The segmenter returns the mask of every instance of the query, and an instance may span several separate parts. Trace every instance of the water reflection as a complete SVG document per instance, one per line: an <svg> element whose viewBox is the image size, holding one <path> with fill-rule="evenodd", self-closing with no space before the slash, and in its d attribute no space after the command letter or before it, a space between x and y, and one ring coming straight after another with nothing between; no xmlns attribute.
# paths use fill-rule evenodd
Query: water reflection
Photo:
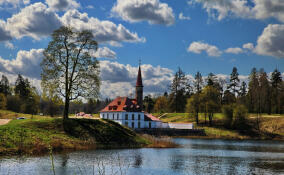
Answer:
<svg viewBox="0 0 284 175"><path fill-rule="evenodd" d="M54 155L56 174L64 175L77 174L130 174L128 175L159 174L169 175L176 174L233 174L284 174L284 142L258 141L237 141L215 140L183 139L175 139L175 141L183 146L181 148L163 149L129 149L105 150L81 151L65 154ZM15 175L19 174L24 175L48 175L52 174L51 167L51 162L49 156L43 156L45 157L11 158L0 159L0 175Z"/></svg>

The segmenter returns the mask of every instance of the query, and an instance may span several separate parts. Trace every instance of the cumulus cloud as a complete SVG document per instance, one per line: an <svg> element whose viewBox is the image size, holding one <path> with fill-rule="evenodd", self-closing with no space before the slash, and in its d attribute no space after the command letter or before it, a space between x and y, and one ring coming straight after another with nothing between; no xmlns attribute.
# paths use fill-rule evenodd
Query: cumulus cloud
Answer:
<svg viewBox="0 0 284 175"><path fill-rule="evenodd" d="M241 18L260 19L275 18L279 20L280 21L284 22L284 1L282 0L254 0L249 2L248 0L196 0L193 2L197 3L201 3L203 7L211 17L218 18L216 19L221 20L228 16L240 17ZM189 4L192 5L193 3Z"/></svg>
<svg viewBox="0 0 284 175"><path fill-rule="evenodd" d="M135 83L137 76L138 68L127 64L128 65L121 64L117 62L105 61L100 61L101 74L102 84L102 95L104 96L106 95L113 98L117 96L126 96L130 94L134 94L135 87ZM145 94L158 93L162 93L168 90L168 86L172 80L173 76L173 71L167 68L163 68L159 66L154 67L154 66L147 64L141 66Z"/></svg>
<svg viewBox="0 0 284 175"><path fill-rule="evenodd" d="M206 52L208 56L210 56L217 57L221 55L222 53L216 46L212 45L210 45L206 43L199 41L195 42L192 42L189 46L187 50L188 52L192 52L198 54L200 54L202 52Z"/></svg>
<svg viewBox="0 0 284 175"><path fill-rule="evenodd" d="M7 60L0 57L0 72L4 72L12 74L21 74L25 76L34 78L39 79L40 77L41 70L40 63L42 61L43 57L43 49L32 49L29 51L20 50L17 54L16 58L12 60Z"/></svg>
<svg viewBox="0 0 284 175"><path fill-rule="evenodd" d="M0 41L4 41L9 40L13 37L10 36L10 32L7 30L6 23L2 20L0 19Z"/></svg>
<svg viewBox="0 0 284 175"><path fill-rule="evenodd" d="M245 49L252 50L254 49L254 47L253 43L246 43L245 45L244 43L242 47Z"/></svg>
<svg viewBox="0 0 284 175"><path fill-rule="evenodd" d="M57 11L64 11L70 9L75 9L80 7L80 4L74 0L46 0L46 2L50 8L51 9Z"/></svg>
<svg viewBox="0 0 284 175"><path fill-rule="evenodd" d="M269 24L263 31L261 35L258 38L257 43L255 49L256 54L272 56L280 58L284 58L284 25L282 24Z"/></svg>
<svg viewBox="0 0 284 175"><path fill-rule="evenodd" d="M106 43L113 42L145 42L146 40L144 37L140 38L137 33L132 33L121 24L117 25L110 21L104 20L106 21L100 21L99 19L92 17L88 17L88 13L81 13L77 10L68 10L64 15L61 20L63 24L67 26L71 26L78 30L88 30L92 31L93 34L95 39L99 42L108 42Z"/></svg>
<svg viewBox="0 0 284 175"><path fill-rule="evenodd" d="M227 53L238 54L243 53L243 50L242 49L238 47L233 47L235 48L229 48L224 51Z"/></svg>
<svg viewBox="0 0 284 175"><path fill-rule="evenodd" d="M184 16L183 13L179 13L179 19L182 20L189 20L192 19L188 16Z"/></svg>
<svg viewBox="0 0 284 175"><path fill-rule="evenodd" d="M7 40L4 44L6 48L10 49L14 49L16 47L13 45L14 44L8 41Z"/></svg>
<svg viewBox="0 0 284 175"><path fill-rule="evenodd" d="M22 5L26 5L30 3L30 0L0 0L0 6L9 7L16 8Z"/></svg>
<svg viewBox="0 0 284 175"><path fill-rule="evenodd" d="M92 54L94 57L101 58L109 58L116 59L116 53L112 50L106 47L101 47L103 48L98 48L98 50L96 52Z"/></svg>
<svg viewBox="0 0 284 175"><path fill-rule="evenodd" d="M48 9L47 6L42 3L38 2L40 3L35 3L22 9L21 10L18 14L13 15L12 17L7 19L6 25L7 29L11 32L11 36L12 36L18 39L24 37L24 36L28 36L38 40L39 39L44 36L46 36L50 35L53 31L61 26L61 23L59 18L57 14Z"/></svg>
<svg viewBox="0 0 284 175"><path fill-rule="evenodd" d="M117 0L117 3L113 6L112 10L113 16L119 15L124 21L134 22L147 21L151 24L159 24L170 25L174 24L175 20L174 14L172 8L168 6L168 4L160 2L159 0L142 0L144 1L138 0Z"/></svg>

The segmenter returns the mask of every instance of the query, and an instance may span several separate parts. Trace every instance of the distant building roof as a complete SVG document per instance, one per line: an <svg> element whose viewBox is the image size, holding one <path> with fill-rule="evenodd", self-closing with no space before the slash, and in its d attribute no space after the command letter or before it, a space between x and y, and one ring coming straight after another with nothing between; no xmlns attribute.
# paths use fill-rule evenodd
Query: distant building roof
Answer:
<svg viewBox="0 0 284 175"><path fill-rule="evenodd" d="M145 115L145 121L161 121L161 120L151 114L147 113L143 114Z"/></svg>
<svg viewBox="0 0 284 175"><path fill-rule="evenodd" d="M135 99L131 99L127 97L118 97L115 99L110 103L103 109L99 112L141 112L141 108L137 103Z"/></svg>

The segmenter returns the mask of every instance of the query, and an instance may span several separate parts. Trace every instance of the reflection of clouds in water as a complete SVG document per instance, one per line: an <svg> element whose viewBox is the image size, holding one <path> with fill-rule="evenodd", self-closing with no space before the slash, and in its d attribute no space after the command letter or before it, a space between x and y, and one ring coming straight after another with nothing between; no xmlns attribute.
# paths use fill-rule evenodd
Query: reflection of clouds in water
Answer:
<svg viewBox="0 0 284 175"><path fill-rule="evenodd" d="M105 174L120 174L119 169L121 166L123 174L132 175L140 175L161 174L165 175L210 174L214 175L219 174L280 174L284 172L284 143L279 142L261 141L237 141L186 139L173 139L184 146L178 148L164 149L153 149L149 148L135 149L92 150L75 152L64 154L58 154L54 155L55 170L57 174L63 175L78 174L98 174L99 169L98 164L100 163L101 170L105 170ZM52 174L50 156L44 156L42 157L32 157L24 159L11 158L7 159L0 159L0 175L14 175L18 174L25 175L48 175Z"/></svg>

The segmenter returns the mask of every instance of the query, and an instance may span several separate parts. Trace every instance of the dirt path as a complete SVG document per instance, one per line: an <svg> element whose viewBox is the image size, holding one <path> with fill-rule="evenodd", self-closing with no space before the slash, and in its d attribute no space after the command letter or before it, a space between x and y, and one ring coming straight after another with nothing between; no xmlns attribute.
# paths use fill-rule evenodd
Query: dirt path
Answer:
<svg viewBox="0 0 284 175"><path fill-rule="evenodd" d="M10 122L11 119L0 119L0 125L4 125Z"/></svg>

